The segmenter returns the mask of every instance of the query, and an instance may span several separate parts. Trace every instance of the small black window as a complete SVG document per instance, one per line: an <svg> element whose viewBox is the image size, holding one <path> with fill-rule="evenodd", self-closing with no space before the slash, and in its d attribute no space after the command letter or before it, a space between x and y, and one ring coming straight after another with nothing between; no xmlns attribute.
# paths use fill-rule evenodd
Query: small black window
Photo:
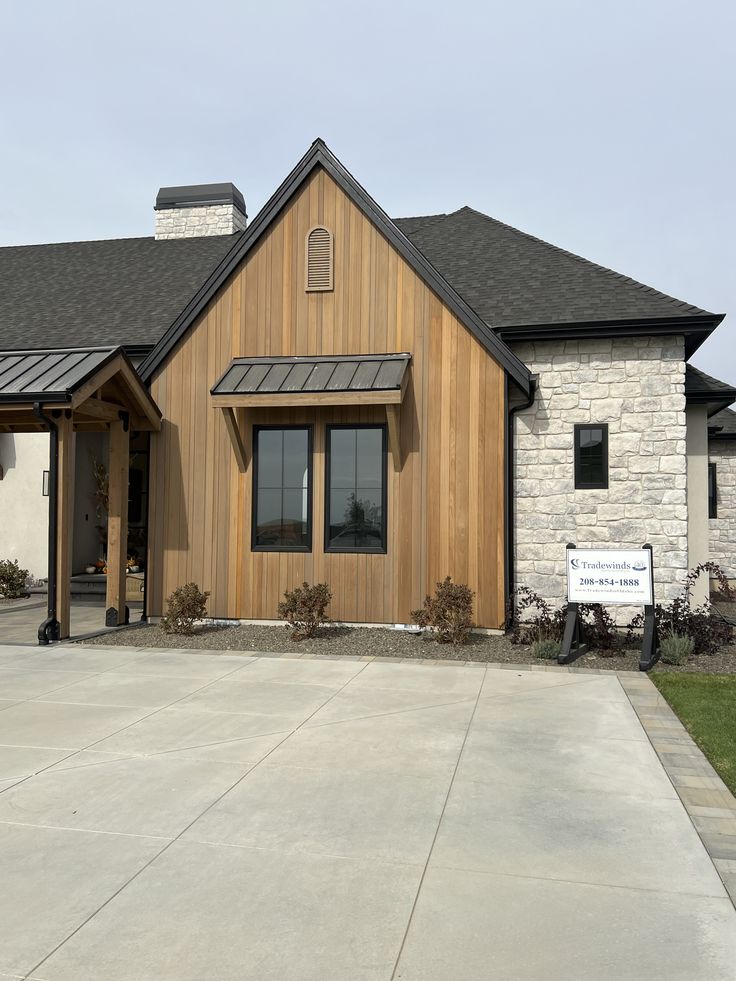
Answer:
<svg viewBox="0 0 736 981"><path fill-rule="evenodd" d="M708 465L708 512L709 518L717 518L717 472L716 463L710 462Z"/></svg>
<svg viewBox="0 0 736 981"><path fill-rule="evenodd" d="M254 468L252 538L252 549L264 551L311 551L312 524L311 519L311 484L312 434L311 427L258 427L254 428Z"/></svg>
<svg viewBox="0 0 736 981"><path fill-rule="evenodd" d="M325 550L329 551L350 552L386 552L386 426L352 426L336 425L327 427L327 452Z"/></svg>
<svg viewBox="0 0 736 981"><path fill-rule="evenodd" d="M608 485L608 425L576 425L574 429L575 467L575 489L606 489Z"/></svg>

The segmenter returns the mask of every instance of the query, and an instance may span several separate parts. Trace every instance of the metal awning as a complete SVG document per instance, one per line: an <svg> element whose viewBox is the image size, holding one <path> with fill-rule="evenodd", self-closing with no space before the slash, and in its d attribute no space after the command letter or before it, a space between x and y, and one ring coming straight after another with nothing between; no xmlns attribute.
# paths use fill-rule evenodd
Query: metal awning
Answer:
<svg viewBox="0 0 736 981"><path fill-rule="evenodd" d="M213 404L219 407L253 407L306 405L385 404L401 402L407 378L407 369L412 356L408 353L395 354L308 357L235 358L211 391Z"/></svg>
<svg viewBox="0 0 736 981"><path fill-rule="evenodd" d="M211 390L212 406L221 409L241 473L246 471L248 463L247 442L243 437L244 413L253 408L336 406L345 405L376 405L385 407L390 446L395 469L400 471L402 464L399 414L409 375L410 352L376 355L343 355L306 357L235 358Z"/></svg>
<svg viewBox="0 0 736 981"><path fill-rule="evenodd" d="M0 430L20 432L43 428L33 410L33 406L38 403L46 409L71 410L78 428L104 428L122 412L130 416L136 429L155 430L160 428L160 412L121 347L0 351Z"/></svg>

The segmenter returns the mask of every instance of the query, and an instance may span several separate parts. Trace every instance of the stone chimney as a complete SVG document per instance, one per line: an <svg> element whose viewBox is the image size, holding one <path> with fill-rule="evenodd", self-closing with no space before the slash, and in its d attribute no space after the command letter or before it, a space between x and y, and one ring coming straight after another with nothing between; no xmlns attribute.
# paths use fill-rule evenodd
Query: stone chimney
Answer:
<svg viewBox="0 0 736 981"><path fill-rule="evenodd" d="M242 231L246 228L247 218L244 199L241 193L233 183L223 183L160 188L156 198L155 236L157 240L231 234Z"/></svg>

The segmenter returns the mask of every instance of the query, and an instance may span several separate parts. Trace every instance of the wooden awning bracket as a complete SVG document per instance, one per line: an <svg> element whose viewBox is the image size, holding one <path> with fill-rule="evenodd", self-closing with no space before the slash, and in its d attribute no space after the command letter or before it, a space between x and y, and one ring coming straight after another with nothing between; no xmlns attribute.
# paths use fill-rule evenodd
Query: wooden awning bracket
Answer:
<svg viewBox="0 0 736 981"><path fill-rule="evenodd" d="M403 463L401 447L401 430L400 419L401 405L388 403L386 407L388 438L389 449L392 457L394 470L397 474L401 471Z"/></svg>
<svg viewBox="0 0 736 981"><path fill-rule="evenodd" d="M236 411L232 406L226 406L221 408L223 414L223 418L231 441L240 472L245 473L247 469L248 460L244 441Z"/></svg>

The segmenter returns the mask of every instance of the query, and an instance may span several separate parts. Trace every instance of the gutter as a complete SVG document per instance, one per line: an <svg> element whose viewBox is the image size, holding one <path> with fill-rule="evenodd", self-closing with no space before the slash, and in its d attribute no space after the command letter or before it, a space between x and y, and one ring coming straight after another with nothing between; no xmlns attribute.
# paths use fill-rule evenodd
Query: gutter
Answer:
<svg viewBox="0 0 736 981"><path fill-rule="evenodd" d="M506 501L507 525L508 531L506 537L506 564L507 600L512 597L515 587L515 537L514 514L514 453L515 419L516 414L531 407L534 403L537 387L538 376L532 375L530 392L526 400L509 408L507 412L506 467Z"/></svg>
<svg viewBox="0 0 736 981"><path fill-rule="evenodd" d="M38 401L33 403L33 414L48 428L50 435L49 490L48 551L48 588L47 617L38 628L38 643L42 646L48 645L51 641L59 641L60 629L57 617L57 524L58 502L58 428L55 422L44 413L42 404Z"/></svg>

